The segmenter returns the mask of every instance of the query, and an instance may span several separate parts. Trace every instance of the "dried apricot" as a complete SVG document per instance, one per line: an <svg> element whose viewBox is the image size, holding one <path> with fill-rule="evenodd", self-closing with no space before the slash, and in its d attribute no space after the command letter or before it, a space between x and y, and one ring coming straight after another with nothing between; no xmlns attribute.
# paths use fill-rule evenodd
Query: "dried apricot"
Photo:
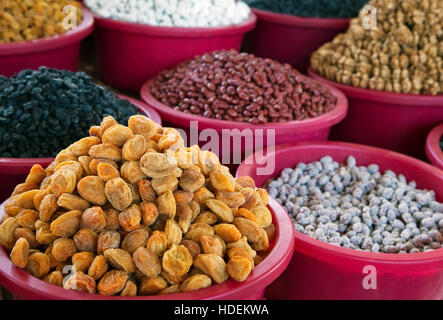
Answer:
<svg viewBox="0 0 443 320"><path fill-rule="evenodd" d="M107 200L105 193L105 183L103 179L97 176L89 176L82 178L79 182L77 186L77 190L79 194L82 198L95 205L101 206L105 204Z"/></svg>
<svg viewBox="0 0 443 320"><path fill-rule="evenodd" d="M180 244L186 247L191 255L193 259L199 254L201 253L201 249L199 244L196 242L192 240L182 240Z"/></svg>
<svg viewBox="0 0 443 320"><path fill-rule="evenodd" d="M76 245L72 239L64 238L59 238L54 241L52 250L52 254L57 261L63 262L72 257L77 251Z"/></svg>
<svg viewBox="0 0 443 320"><path fill-rule="evenodd" d="M38 242L36 239L35 234L31 229L25 228L17 228L15 231L15 239L18 240L21 238L23 238L27 240L30 249L34 249L38 248L40 244Z"/></svg>
<svg viewBox="0 0 443 320"><path fill-rule="evenodd" d="M122 147L125 143L127 141L132 138L134 134L131 129L125 126L119 124L115 124L104 132L102 136L102 140L104 144L110 144L118 147Z"/></svg>
<svg viewBox="0 0 443 320"><path fill-rule="evenodd" d="M120 174L118 170L112 165L108 163L102 162L98 164L97 169L97 175L102 178L105 182L115 178L119 178Z"/></svg>
<svg viewBox="0 0 443 320"><path fill-rule="evenodd" d="M166 154L155 152L148 152L140 159L140 163L141 169L145 174L151 178L159 178L167 176L171 174L177 167L177 160L174 158L176 157L168 156Z"/></svg>
<svg viewBox="0 0 443 320"><path fill-rule="evenodd" d="M219 200L213 199L210 199L206 200L206 206L215 214L216 214L220 221L229 223L233 221L234 220L234 216L230 208L223 202Z"/></svg>
<svg viewBox="0 0 443 320"><path fill-rule="evenodd" d="M245 176L241 177L238 177L236 180L236 181L241 187L246 188L250 188L255 189L256 187L254 179L253 179L249 176Z"/></svg>
<svg viewBox="0 0 443 320"><path fill-rule="evenodd" d="M243 248L238 247L234 247L229 249L228 254L229 259L231 259L234 257L239 256L244 257L250 259L251 262L254 262L253 258L252 258L247 250Z"/></svg>
<svg viewBox="0 0 443 320"><path fill-rule="evenodd" d="M70 146L70 151L76 155L77 157L84 156L88 155L89 153L90 148L93 146L101 143L101 141L98 137L90 136L81 139L77 141Z"/></svg>
<svg viewBox="0 0 443 320"><path fill-rule="evenodd" d="M97 247L98 235L93 231L89 229L80 229L73 237L73 239L78 251L82 252L83 251L94 253L97 251Z"/></svg>
<svg viewBox="0 0 443 320"><path fill-rule="evenodd" d="M50 221L52 216L56 211L58 207L57 202L57 198L56 196L52 194L47 194L42 200L40 204L39 211L39 219L45 222L49 222Z"/></svg>
<svg viewBox="0 0 443 320"><path fill-rule="evenodd" d="M242 217L250 220L251 221L252 221L258 225L258 222L255 215L249 210L245 208L239 208L234 214L235 217Z"/></svg>
<svg viewBox="0 0 443 320"><path fill-rule="evenodd" d="M128 122L128 126L132 131L134 134L143 136L146 140L147 141L156 134L159 128L159 126L154 122L150 119L144 116L140 115L134 115L129 118Z"/></svg>
<svg viewBox="0 0 443 320"><path fill-rule="evenodd" d="M47 283L62 287L63 285L63 275L61 271L53 271L43 278L43 281L47 282Z"/></svg>
<svg viewBox="0 0 443 320"><path fill-rule="evenodd" d="M191 192L194 192L201 188L205 183L205 178L203 174L198 171L190 169L185 169L182 174L180 178L180 185L183 190Z"/></svg>
<svg viewBox="0 0 443 320"><path fill-rule="evenodd" d="M272 215L268 208L262 205L260 205L250 209L251 212L255 215L258 225L262 227L266 227L270 225L272 222Z"/></svg>
<svg viewBox="0 0 443 320"><path fill-rule="evenodd" d="M269 241L268 236L265 230L261 227L259 229L259 234L260 236L258 240L253 243L252 244L251 246L254 250L259 251L265 251L269 249Z"/></svg>
<svg viewBox="0 0 443 320"><path fill-rule="evenodd" d="M49 187L52 193L57 197L61 196L64 193L71 193L75 190L77 178L75 172L66 169L62 169L54 173L51 177L51 181Z"/></svg>
<svg viewBox="0 0 443 320"><path fill-rule="evenodd" d="M57 237L57 235L53 234L50 230L50 224L46 223L39 220L36 223L36 240L41 244L51 244Z"/></svg>
<svg viewBox="0 0 443 320"><path fill-rule="evenodd" d="M34 164L31 168L29 173L25 181L25 183L36 185L40 185L43 180L47 175L46 172L43 167L39 164Z"/></svg>
<svg viewBox="0 0 443 320"><path fill-rule="evenodd" d="M115 248L117 249L109 249L104 252L104 255L109 264L113 266L114 268L119 270L123 270L129 274L135 272L136 267L133 260L132 259L131 255L127 252L121 249Z"/></svg>
<svg viewBox="0 0 443 320"><path fill-rule="evenodd" d="M222 168L218 168L210 173L209 178L210 176L211 185L218 191L223 191L234 192L235 190L234 184L235 182L234 178L232 176L227 169Z"/></svg>
<svg viewBox="0 0 443 320"><path fill-rule="evenodd" d="M83 211L87 209L90 205L87 201L80 197L69 193L64 193L58 198L57 203L57 205L68 210L79 210Z"/></svg>
<svg viewBox="0 0 443 320"><path fill-rule="evenodd" d="M238 192L219 191L216 195L216 199L221 201L225 203L228 207L233 208L239 207L243 205L246 201L246 200L243 194L239 192Z"/></svg>
<svg viewBox="0 0 443 320"><path fill-rule="evenodd" d="M109 267L108 263L103 255L96 255L90 266L87 274L95 280L99 280L107 271Z"/></svg>
<svg viewBox="0 0 443 320"><path fill-rule="evenodd" d="M141 135L137 135L125 142L123 146L122 151L123 159L129 161L139 161L144 154L148 146L146 139Z"/></svg>
<svg viewBox="0 0 443 320"><path fill-rule="evenodd" d="M140 167L140 162L138 161L125 161L122 165L120 169L120 173L122 178L126 181L132 184L134 184L143 179L148 177L143 173L143 172Z"/></svg>
<svg viewBox="0 0 443 320"><path fill-rule="evenodd" d="M182 231L177 222L172 219L168 219L166 222L166 226L165 227L164 232L168 240L168 245L170 246L174 244L176 245L180 243L182 239Z"/></svg>
<svg viewBox="0 0 443 320"><path fill-rule="evenodd" d="M226 247L228 251L232 248L242 248L246 250L253 259L256 255L256 251L251 248L247 241L247 239L246 237L242 237L241 239L235 242L231 242L226 245Z"/></svg>
<svg viewBox="0 0 443 320"><path fill-rule="evenodd" d="M248 241L252 243L257 241L260 239L261 235L260 227L254 222L248 219L239 217L240 218L235 218L233 223L241 233L242 235L247 237Z"/></svg>
<svg viewBox="0 0 443 320"><path fill-rule="evenodd" d="M72 256L72 260L73 266L75 271L81 271L86 273L89 269L91 265L95 258L94 254L90 252L77 252Z"/></svg>
<svg viewBox="0 0 443 320"><path fill-rule="evenodd" d="M121 243L121 248L131 254L132 254L140 247L144 247L146 244L149 237L149 232L141 228L128 233Z"/></svg>
<svg viewBox="0 0 443 320"><path fill-rule="evenodd" d="M200 254L195 258L194 262L194 266L209 276L217 283L221 283L227 280L228 278L225 261L219 256L214 254Z"/></svg>
<svg viewBox="0 0 443 320"><path fill-rule="evenodd" d="M212 283L212 279L207 276L203 274L196 274L189 277L181 284L180 289L183 292L193 291L201 289L208 288Z"/></svg>
<svg viewBox="0 0 443 320"><path fill-rule="evenodd" d="M89 168L90 172L94 175L98 175L98 165L102 163L105 163L110 165L116 169L118 169L118 166L116 162L112 160L107 159L103 159L97 158L99 159L91 159L89 163Z"/></svg>
<svg viewBox="0 0 443 320"><path fill-rule="evenodd" d="M173 192L173 195L175 199L177 205L182 205L189 204L193 199L194 195L192 192L181 190L177 190Z"/></svg>
<svg viewBox="0 0 443 320"><path fill-rule="evenodd" d="M148 202L155 202L157 198L157 194L152 186L151 181L144 179L137 181L137 184L138 190L143 201Z"/></svg>
<svg viewBox="0 0 443 320"><path fill-rule="evenodd" d="M204 223L210 225L211 225L215 224L218 220L217 216L213 213L208 211L203 211L205 212L201 212L194 221L194 223Z"/></svg>
<svg viewBox="0 0 443 320"><path fill-rule="evenodd" d="M15 240L15 230L20 227L19 223L17 221L14 217L8 217L0 226L0 244L6 248L7 250L11 250L14 244Z"/></svg>
<svg viewBox="0 0 443 320"><path fill-rule="evenodd" d="M185 233L184 238L187 239L192 240L198 243L199 243L202 236L206 236L211 237L214 235L214 231L211 226L208 225L204 223L192 223L187 233Z"/></svg>
<svg viewBox="0 0 443 320"><path fill-rule="evenodd" d="M119 232L115 231L110 231L106 230L101 232L98 237L97 244L97 252L100 254L109 249L113 249L121 247L120 246L121 237Z"/></svg>
<svg viewBox="0 0 443 320"><path fill-rule="evenodd" d="M138 295L137 294L137 285L132 281L128 280L123 290L121 291L120 296L129 297Z"/></svg>
<svg viewBox="0 0 443 320"><path fill-rule="evenodd" d="M63 287L65 289L78 291L85 292L92 294L96 292L96 283L94 279L80 271L79 271L77 272L76 272L72 275L64 282Z"/></svg>
<svg viewBox="0 0 443 320"><path fill-rule="evenodd" d="M12 192L11 197L17 195L24 193L24 192L36 189L39 189L39 185L38 184L30 183L25 183L27 182L19 184L14 188L13 194Z"/></svg>
<svg viewBox="0 0 443 320"><path fill-rule="evenodd" d="M254 266L250 259L240 256L235 256L229 260L226 266L226 268L227 272L230 277L231 278L239 282L245 281L251 272Z"/></svg>
<svg viewBox="0 0 443 320"><path fill-rule="evenodd" d="M178 225L179 225L183 233L185 233L188 231L193 219L193 213L191 209L188 205L177 205L176 213Z"/></svg>
<svg viewBox="0 0 443 320"><path fill-rule="evenodd" d="M173 276L183 276L188 272L191 267L193 263L193 259L191 255L186 247L182 245L178 245L173 244L170 249L165 252L162 259L162 265L164 270Z"/></svg>
<svg viewBox="0 0 443 320"><path fill-rule="evenodd" d="M264 229L267 234L269 240L273 239L275 235L275 230L276 232L274 224L270 224L269 226L265 227L264 228Z"/></svg>
<svg viewBox="0 0 443 320"><path fill-rule="evenodd" d="M78 231L82 214L82 211L78 210L73 210L65 213L53 221L50 225L50 230L54 235L67 238L72 236Z"/></svg>
<svg viewBox="0 0 443 320"><path fill-rule="evenodd" d="M108 230L117 230L120 228L119 215L119 211L118 211L114 209L108 209L104 211L104 212L106 220L106 225L105 229Z"/></svg>
<svg viewBox="0 0 443 320"><path fill-rule="evenodd" d="M161 290L165 289L168 286L166 281L162 278L158 276L152 278L148 277L144 277L141 281L138 290L139 295L146 296L158 294Z"/></svg>
<svg viewBox="0 0 443 320"><path fill-rule="evenodd" d="M106 182L105 187L105 193L107 198L114 208L121 211L126 209L131 205L133 196L131 190L127 184L123 179L119 178L115 178Z"/></svg>
<svg viewBox="0 0 443 320"><path fill-rule="evenodd" d="M36 278L42 278L46 276L49 272L50 268L50 261L49 256L45 254L40 252L36 252L29 256L26 271Z"/></svg>
<svg viewBox="0 0 443 320"><path fill-rule="evenodd" d="M12 263L16 266L22 269L24 269L28 263L29 245L28 241L24 238L19 238L16 242L10 254L11 260Z"/></svg>
<svg viewBox="0 0 443 320"><path fill-rule="evenodd" d="M56 169L55 167L54 172L56 172L62 170L69 170L75 173L76 177L76 180L79 181L83 175L83 167L80 162L71 160L72 161L67 161L57 164Z"/></svg>
<svg viewBox="0 0 443 320"><path fill-rule="evenodd" d="M19 213L16 217L16 220L20 226L27 228L31 230L35 230L35 223L38 219L39 218L39 214L37 211L29 209L21 209Z"/></svg>
<svg viewBox="0 0 443 320"><path fill-rule="evenodd" d="M170 191L164 193L158 197L156 203L158 208L159 214L165 214L169 216L169 218L173 219L175 217L176 213L176 204L175 199L172 192Z"/></svg>
<svg viewBox="0 0 443 320"><path fill-rule="evenodd" d="M113 126L118 124L118 122L111 116L106 116L108 117L104 117L100 125L99 137L103 137L105 131Z"/></svg>
<svg viewBox="0 0 443 320"><path fill-rule="evenodd" d="M89 151L89 156L94 159L106 159L111 160L116 162L120 162L122 157L120 148L114 145L110 144L102 143L104 144L100 144L92 146Z"/></svg>
<svg viewBox="0 0 443 320"><path fill-rule="evenodd" d="M140 247L135 250L135 251L132 255L133 260L138 270L142 272L145 275L149 277L154 277L160 274L162 267L158 258L156 254L146 248Z"/></svg>
<svg viewBox="0 0 443 320"><path fill-rule="evenodd" d="M147 241L146 248L158 256L163 256L164 252L167 250L168 246L168 241L167 237L165 233L161 231L154 231Z"/></svg>
<svg viewBox="0 0 443 320"><path fill-rule="evenodd" d="M153 178L151 182L153 188L158 195L160 195L166 192L172 191L172 192L176 190L178 186L178 180L176 177L172 176L164 176L166 177L157 178Z"/></svg>
<svg viewBox="0 0 443 320"><path fill-rule="evenodd" d="M200 244L204 253L207 254L214 254L223 257L223 248L222 244L218 238L212 237L202 236L200 239Z"/></svg>
<svg viewBox="0 0 443 320"><path fill-rule="evenodd" d="M155 204L154 203L146 202L142 202L140 205L141 214L142 220L144 225L149 226L153 224L157 218L158 216L158 210Z"/></svg>
<svg viewBox="0 0 443 320"><path fill-rule="evenodd" d="M90 164L92 159L88 156L80 156L78 159L83 168L83 170L86 176L92 175L93 173L89 167Z"/></svg>
<svg viewBox="0 0 443 320"><path fill-rule="evenodd" d="M241 190L241 192L245 197L246 201L245 202L242 206L243 208L250 209L255 207L259 205L261 205L261 198L258 192L251 188L245 188Z"/></svg>
<svg viewBox="0 0 443 320"><path fill-rule="evenodd" d="M158 294L161 295L172 294L179 293L180 291L180 286L179 284L175 284L161 290Z"/></svg>
<svg viewBox="0 0 443 320"><path fill-rule="evenodd" d="M220 164L218 156L214 153L209 151L200 151L198 155L198 165L205 176L207 176L213 171L220 167Z"/></svg>
<svg viewBox="0 0 443 320"><path fill-rule="evenodd" d="M141 224L141 212L140 208L137 204L133 204L127 209L123 211L119 214L119 219L120 225L125 231L130 232L134 230L139 228Z"/></svg>
<svg viewBox="0 0 443 320"><path fill-rule="evenodd" d="M81 218L80 227L82 229L89 229L97 233L101 232L106 226L106 219L102 208L100 207L92 207L85 210Z"/></svg>

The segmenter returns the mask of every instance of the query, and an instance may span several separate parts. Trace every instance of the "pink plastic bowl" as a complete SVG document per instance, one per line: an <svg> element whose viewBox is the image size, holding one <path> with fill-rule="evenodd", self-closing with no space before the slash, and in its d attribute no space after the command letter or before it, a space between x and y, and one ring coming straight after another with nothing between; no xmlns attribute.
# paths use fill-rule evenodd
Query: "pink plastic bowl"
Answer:
<svg viewBox="0 0 443 320"><path fill-rule="evenodd" d="M440 140L442 139L443 135L443 123L432 130L428 136L426 143L426 153L428 158L433 164L441 169L443 169L443 152L440 146Z"/></svg>
<svg viewBox="0 0 443 320"><path fill-rule="evenodd" d="M18 183L23 183L31 168L35 164L39 164L46 168L55 158L0 158L0 179L1 183L0 188L0 201L2 201L9 197ZM161 125L161 118L157 112L140 101L125 96L119 95L120 98L130 101L134 105L138 107L139 112L144 114L155 122Z"/></svg>
<svg viewBox="0 0 443 320"><path fill-rule="evenodd" d="M93 27L94 19L90 11L83 7L83 20L77 29L69 31L63 34L51 37L28 41L0 44L0 75L10 76L24 69L37 69L42 66L73 71L77 71L78 58L80 50L81 40L85 38L92 33Z"/></svg>
<svg viewBox="0 0 443 320"><path fill-rule="evenodd" d="M269 207L273 215L273 221L276 227L276 235L271 244L271 250L269 254L252 272L246 281L240 283L233 280L229 280L225 282L206 289L191 292L158 296L145 296L126 298L128 297L93 295L67 290L47 283L33 277L24 271L14 266L4 248L0 246L0 283L6 288L22 299L55 300L65 299L70 300L181 300L221 299L226 300L263 300L265 288L285 270L291 260L294 249L294 229L287 213L275 200L270 199ZM4 213L2 205L0 211L0 218Z"/></svg>
<svg viewBox="0 0 443 320"><path fill-rule="evenodd" d="M338 19L316 18L301 17L284 14L270 12L253 8L251 9L257 17L257 27L245 37L245 50L261 57L274 59L282 62L289 63L295 68L301 72L305 72L310 63L310 55L323 44L331 40L338 34L345 31L349 27L350 19Z"/></svg>
<svg viewBox="0 0 443 320"><path fill-rule="evenodd" d="M161 71L197 55L221 49L235 49L240 50L244 34L255 27L256 16L252 14L245 22L239 25L225 27L207 28L185 28L152 26L106 19L95 16L96 25L95 34L96 51L99 69L102 79L107 83L114 87L125 90L138 92L143 83Z"/></svg>
<svg viewBox="0 0 443 320"><path fill-rule="evenodd" d="M358 88L331 81L326 79L309 69L308 74L315 79L340 89L349 99L349 112L347 118L331 132L331 139L358 143L380 147L400 152L422 159L426 159L423 147L428 133L434 127L443 121L443 95L436 96L399 94Z"/></svg>
<svg viewBox="0 0 443 320"><path fill-rule="evenodd" d="M318 117L313 118L301 121L294 121L286 123L272 123L264 125L252 125L249 123L218 120L185 113L164 105L153 97L151 93L151 88L153 84L153 80L149 80L142 88L140 93L142 100L150 106L157 110L164 120L176 127L184 129L189 136L193 136L190 133L191 122L198 122L198 131L200 132L205 129L214 129L218 134L219 138L219 152L214 151L221 159L224 164L233 164L232 168L236 167L246 156L255 150L262 148L257 148L257 141L263 141L263 148L268 147L268 137L275 135L275 145L299 141L306 141L327 140L331 127L343 120L346 116L348 107L348 103L346 97L338 90L332 87L326 85L338 99L337 106L331 111ZM249 131L249 136L252 140L254 144L246 146L246 139L241 135ZM225 162L222 154L226 154L230 151L230 163ZM201 140L195 142L202 147L208 142L201 136ZM232 163L234 159L242 159L237 163ZM224 129L228 131L223 133Z"/></svg>
<svg viewBox="0 0 443 320"><path fill-rule="evenodd" d="M432 252L409 254L389 254L364 252L330 245L295 231L295 251L292 261L280 278L267 288L266 296L272 299L443 299L443 248ZM416 180L418 188L435 190L438 201L443 201L443 171L431 165L404 155L382 149L354 144L335 142L308 143L286 145L279 147L274 154L267 155L268 161L273 158L277 159L274 174L266 175L256 175L257 165L242 164L237 171L237 176L249 175L254 178L258 186L262 186L268 179L277 177L284 168L293 167L300 162L306 163L319 160L322 156L331 155L335 161L344 162L349 155L355 156L359 165L378 164L382 171L389 169L405 175L408 180ZM377 290L363 288L363 279L369 275L362 271L367 266L374 266L376 271L376 282Z"/></svg>

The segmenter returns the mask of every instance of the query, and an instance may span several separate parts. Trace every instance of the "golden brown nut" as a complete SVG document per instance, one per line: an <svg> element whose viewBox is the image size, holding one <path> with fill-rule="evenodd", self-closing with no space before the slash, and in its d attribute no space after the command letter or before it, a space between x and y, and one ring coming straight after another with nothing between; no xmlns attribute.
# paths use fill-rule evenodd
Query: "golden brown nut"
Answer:
<svg viewBox="0 0 443 320"><path fill-rule="evenodd" d="M147 149L148 145L146 139L141 135L137 135L125 142L123 146L122 151L123 159L127 161L139 161L144 154Z"/></svg>
<svg viewBox="0 0 443 320"><path fill-rule="evenodd" d="M168 247L168 240L166 235L164 232L155 230L149 238L147 242L146 247L148 249L159 257L163 255L166 251Z"/></svg>
<svg viewBox="0 0 443 320"><path fill-rule="evenodd" d="M130 232L139 228L141 224L141 211L139 206L135 204L133 204L128 208L120 213L119 218L120 225L125 231Z"/></svg>
<svg viewBox="0 0 443 320"><path fill-rule="evenodd" d="M76 245L72 239L64 238L59 238L54 241L52 249L52 254L57 261L63 262L72 257L77 251Z"/></svg>
<svg viewBox="0 0 443 320"><path fill-rule="evenodd" d="M64 193L58 198L57 203L57 205L68 210L79 210L83 211L87 209L90 206L88 202L82 198L78 196L68 193Z"/></svg>
<svg viewBox="0 0 443 320"><path fill-rule="evenodd" d="M34 276L34 277L41 278L45 277L49 272L50 268L50 261L49 256L45 254L40 252L37 252L29 256L27 266L26 268L27 272Z"/></svg>
<svg viewBox="0 0 443 320"><path fill-rule="evenodd" d="M144 180L139 180L137 183L138 190L143 201L148 202L155 202L157 198L157 194L152 186L151 181L143 179Z"/></svg>
<svg viewBox="0 0 443 320"><path fill-rule="evenodd" d="M95 258L94 254L90 252L77 252L72 256L72 260L73 266L75 271L81 271L85 273L88 271L91 265Z"/></svg>
<svg viewBox="0 0 443 320"><path fill-rule="evenodd" d="M101 207L93 207L86 209L83 213L81 218L80 227L82 229L88 229L93 231L97 233L101 232L106 226L106 219L103 211Z"/></svg>
<svg viewBox="0 0 443 320"><path fill-rule="evenodd" d="M219 200L214 199L210 199L206 201L206 206L218 217L220 221L225 222L231 222L234 220L234 216L230 208L223 202Z"/></svg>
<svg viewBox="0 0 443 320"><path fill-rule="evenodd" d="M152 278L148 277L144 277L141 281L138 289L139 291L139 295L146 296L158 294L159 292L167 287L167 282L162 278L158 276Z"/></svg>
<svg viewBox="0 0 443 320"><path fill-rule="evenodd" d="M185 275L191 267L193 263L193 259L191 255L185 246L181 245L177 245L173 244L170 249L166 251L162 259L162 265L164 270L173 276L177 276L177 277Z"/></svg>
<svg viewBox="0 0 443 320"><path fill-rule="evenodd" d="M17 221L14 217L10 217L5 220L5 222L4 220L0 226L0 244L6 248L7 250L11 250L14 244L15 240L15 230L20 227L19 223Z"/></svg>
<svg viewBox="0 0 443 320"><path fill-rule="evenodd" d="M253 268L253 262L249 259L245 257L239 256L235 256L229 260L226 267L228 275L233 279L239 282L245 281L246 279L249 275Z"/></svg>
<svg viewBox="0 0 443 320"><path fill-rule="evenodd" d="M140 228L128 233L121 243L121 248L131 254L132 254L140 247L144 247L146 244L148 240L149 236L149 232L144 229Z"/></svg>
<svg viewBox="0 0 443 320"><path fill-rule="evenodd" d="M134 134L131 129L125 126L119 124L115 124L104 132L102 136L102 140L104 144L110 144L118 147L122 147L126 142L134 136Z"/></svg>
<svg viewBox="0 0 443 320"><path fill-rule="evenodd" d="M129 207L131 205L133 197L131 190L124 180L120 178L110 180L105 183L105 189L104 189L106 197L115 209L122 211Z"/></svg>
<svg viewBox="0 0 443 320"><path fill-rule="evenodd" d="M169 216L169 218L173 219L175 217L176 213L176 204L175 199L172 192L170 191L164 193L158 197L156 203L158 208L159 214L165 214Z"/></svg>
<svg viewBox="0 0 443 320"><path fill-rule="evenodd" d="M193 225L192 223L187 233L185 233L184 238L189 240L193 240L195 242L199 243L202 236L206 236L211 237L214 235L214 231L211 226L208 225L204 223L194 223Z"/></svg>
<svg viewBox="0 0 443 320"><path fill-rule="evenodd" d="M97 176L87 176L80 180L77 186L77 190L80 196L84 199L93 204L101 206L105 204L107 200L105 193L105 183L103 179Z"/></svg>
<svg viewBox="0 0 443 320"><path fill-rule="evenodd" d="M22 269L24 269L28 263L29 245L28 241L24 238L19 238L16 242L12 250L10 255L11 259L11 262L16 266Z"/></svg>
<svg viewBox="0 0 443 320"><path fill-rule="evenodd" d="M206 288L210 286L211 286L212 282L211 278L203 274L196 274L189 277L181 284L180 289L183 292L193 291Z"/></svg>
<svg viewBox="0 0 443 320"><path fill-rule="evenodd" d="M50 225L50 231L55 235L61 237L67 238L72 236L78 231L82 214L82 211L78 210L73 210L67 212L63 214L53 221Z"/></svg>
<svg viewBox="0 0 443 320"><path fill-rule="evenodd" d="M104 255L109 264L113 266L114 268L119 270L123 270L129 274L135 272L136 268L131 256L129 253L121 249L109 249L104 252Z"/></svg>
<svg viewBox="0 0 443 320"><path fill-rule="evenodd" d="M80 229L73 237L73 239L78 251L82 252L83 251L94 253L96 252L97 248L98 235L93 231L89 229Z"/></svg>
<svg viewBox="0 0 443 320"><path fill-rule="evenodd" d="M145 275L149 277L154 277L160 274L162 267L158 258L157 255L148 249L142 247L138 247L132 255L133 260L138 270L142 272Z"/></svg>
<svg viewBox="0 0 443 320"><path fill-rule="evenodd" d="M104 275L100 280L97 286L98 292L103 295L114 295L118 293L124 289L126 284L128 280L128 275L125 271L117 270L111 270Z"/></svg>
<svg viewBox="0 0 443 320"><path fill-rule="evenodd" d="M102 255L97 255L92 262L90 266L88 271L88 275L92 277L95 280L99 280L108 270L109 266L107 262L105 257Z"/></svg>

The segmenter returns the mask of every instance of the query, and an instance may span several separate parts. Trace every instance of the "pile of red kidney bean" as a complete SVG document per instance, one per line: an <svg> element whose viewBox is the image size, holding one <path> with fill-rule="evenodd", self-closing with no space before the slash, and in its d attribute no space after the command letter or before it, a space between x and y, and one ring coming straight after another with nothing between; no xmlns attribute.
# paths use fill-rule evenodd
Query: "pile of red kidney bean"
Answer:
<svg viewBox="0 0 443 320"><path fill-rule="evenodd" d="M151 89L154 97L162 103L175 109L183 112L215 119L242 122L249 122L255 124L282 123L316 117L332 110L336 106L337 98L325 87L295 70L288 64L282 64L274 60L259 58L253 55L232 50L230 51L217 51L199 56L193 59L182 63L170 70L164 71L157 76Z"/></svg>

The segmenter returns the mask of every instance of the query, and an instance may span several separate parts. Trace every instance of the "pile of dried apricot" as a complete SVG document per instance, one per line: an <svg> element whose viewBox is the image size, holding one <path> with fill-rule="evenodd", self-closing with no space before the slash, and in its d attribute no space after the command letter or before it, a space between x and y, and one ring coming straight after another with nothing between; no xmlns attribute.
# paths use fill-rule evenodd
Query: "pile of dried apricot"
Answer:
<svg viewBox="0 0 443 320"><path fill-rule="evenodd" d="M269 251L269 242L275 231L271 214L267 207L268 195L264 189L257 189L251 177L234 178L214 153L200 150L198 146L186 148L178 131L172 128L163 128L144 116L137 115L130 118L127 126L120 125L111 117L105 118L99 126L91 127L89 136L74 143L58 154L54 162L45 169L38 165L34 165L24 183L18 185L4 207L5 214L0 225L0 244L9 250L12 262L32 275L45 281L69 289L106 295L134 296L176 293L202 289L225 281L229 278L243 282ZM73 266L69 276L64 277L63 271L66 266Z"/></svg>

